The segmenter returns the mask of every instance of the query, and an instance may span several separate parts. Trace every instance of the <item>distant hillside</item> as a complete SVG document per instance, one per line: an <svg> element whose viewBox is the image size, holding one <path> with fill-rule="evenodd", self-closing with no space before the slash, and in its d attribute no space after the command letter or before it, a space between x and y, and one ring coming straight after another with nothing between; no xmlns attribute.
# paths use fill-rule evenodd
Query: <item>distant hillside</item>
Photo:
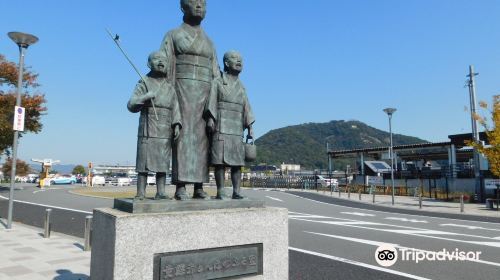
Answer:
<svg viewBox="0 0 500 280"><path fill-rule="evenodd" d="M71 173L73 169L76 165L74 164L55 164L51 169L51 170L56 171L61 174L71 174ZM33 171L40 172L41 172L41 164L35 163L31 163L29 164Z"/></svg>
<svg viewBox="0 0 500 280"><path fill-rule="evenodd" d="M369 126L359 121L347 121L339 120L326 123L310 123L286 127L278 129L272 130L256 140L256 145L258 145L258 154L257 163L265 163L269 165L278 165L283 162L300 164L306 168L312 168L327 169L326 142L328 142L330 149L338 150L345 149L368 148L372 147L389 146L390 142L390 137L389 133ZM406 136L398 134L393 134L394 145L410 144L428 142L415 137Z"/></svg>

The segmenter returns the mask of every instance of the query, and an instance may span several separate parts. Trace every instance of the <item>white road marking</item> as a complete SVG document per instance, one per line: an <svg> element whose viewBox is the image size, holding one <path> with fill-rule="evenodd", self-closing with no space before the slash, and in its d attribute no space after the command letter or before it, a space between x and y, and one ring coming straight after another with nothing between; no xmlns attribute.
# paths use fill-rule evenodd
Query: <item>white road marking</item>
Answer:
<svg viewBox="0 0 500 280"><path fill-rule="evenodd" d="M337 218L325 216L315 215L306 214L304 213L290 212L288 213L293 213L292 215L288 214L290 219L295 219L300 220L301 218L314 219L328 219L341 220L339 221L322 221L322 223L332 224L337 225L345 225L349 224L366 225L382 225L379 223L377 223L366 221L355 220L351 219Z"/></svg>
<svg viewBox="0 0 500 280"><path fill-rule="evenodd" d="M398 271L377 266L364 263L343 258L325 254L317 252L291 247L289 247L289 251L290 250L307 254L325 258L350 264L371 269L405 277L412 279L421 280L429 280L431 279Z"/></svg>
<svg viewBox="0 0 500 280"><path fill-rule="evenodd" d="M407 226L379 223L372 223L372 224L388 226L388 227L399 228L407 230L411 230L418 231L418 234L414 233L411 233L420 236L419 234L427 234L425 233L434 234L445 234L470 237L486 239L491 240L495 238L487 236L474 235L458 233L451 232L437 231L420 228ZM342 223L338 223L330 221L321 221L309 220L307 219L310 214L295 212L291 212L295 214L302 215L302 219L300 218L290 218L293 219L330 224L334 224L343 225ZM343 221L356 222L360 222L364 223L364 221L357 220L351 219L339 218L335 217L319 216L323 219L339 220ZM391 229L373 228L369 228L367 229L386 231L397 231ZM349 225L349 223L344 223L345 225ZM366 224L370 224L370 222L366 222ZM402 233L405 234L404 230ZM363 228L362 226L358 228Z"/></svg>
<svg viewBox="0 0 500 280"><path fill-rule="evenodd" d="M428 223L427 221L423 220L411 219L395 217L387 217L384 219L390 220L394 220L406 222L415 223Z"/></svg>
<svg viewBox="0 0 500 280"><path fill-rule="evenodd" d="M323 204L332 206L341 207L352 209L367 211L381 213L386 213L384 214L391 213L392 212L384 211L367 209L357 208L358 207L343 206L330 203L323 202L311 199L288 193L283 193L301 199L308 200L319 204ZM452 218L447 218L431 216L427 216L414 214L407 214L405 213L400 215L413 216L426 218L439 219L450 221L448 220L464 221L471 222L468 220L463 220ZM473 221L473 222L478 223L483 223L487 224L498 225L498 223L492 222L477 221ZM452 213L444 213L444 212L441 214L454 214ZM401 209L399 208L393 208L396 209Z"/></svg>
<svg viewBox="0 0 500 280"><path fill-rule="evenodd" d="M345 240L364 244L376 246L380 246L384 244L388 244L393 246L393 247L410 250L423 252L428 253L433 251L431 251L408 247L401 246L397 244L394 244L376 241L356 238L334 235L320 233L304 231L304 232L312 234L317 235ZM474 262L484 264L495 266L499 266L500 268L500 263L491 262L482 260L470 259L466 259L466 261Z"/></svg>
<svg viewBox="0 0 500 280"><path fill-rule="evenodd" d="M324 216L318 215L314 215L303 213L295 212L291 211L287 212L289 213L288 217L291 218L300 218L321 219L331 219L331 217Z"/></svg>
<svg viewBox="0 0 500 280"><path fill-rule="evenodd" d="M309 215L290 215L289 213L288 217L291 218L309 218L311 219L318 218L322 219L321 218L325 219L323 218L329 218L327 217L315 215L307 216Z"/></svg>
<svg viewBox="0 0 500 280"><path fill-rule="evenodd" d="M500 248L500 242L475 242L475 244L487 246Z"/></svg>
<svg viewBox="0 0 500 280"><path fill-rule="evenodd" d="M35 203L23 201L18 200L14 200L14 202L27 204L32 205L40 206L55 209L66 210L76 212L87 214L94 214L91 212L74 209L61 207L49 205ZM7 200L9 199L0 195L0 198Z"/></svg>
<svg viewBox="0 0 500 280"><path fill-rule="evenodd" d="M358 216L362 216L373 217L376 215L372 214L357 212L339 212L342 214L353 215Z"/></svg>
<svg viewBox="0 0 500 280"><path fill-rule="evenodd" d="M324 223L328 224L337 225L383 225L379 223L368 222L360 221L354 221L350 222L342 221L339 222L335 221L325 221Z"/></svg>
<svg viewBox="0 0 500 280"><path fill-rule="evenodd" d="M449 232L440 231L421 229L423 230L390 230L388 229L384 231L404 234L423 234L442 235L456 235L455 233Z"/></svg>
<svg viewBox="0 0 500 280"><path fill-rule="evenodd" d="M476 229L492 231L499 231L500 233L500 229L491 229L478 226L472 226L456 224L441 224L440 226L458 227L465 228L472 230L476 230Z"/></svg>
<svg viewBox="0 0 500 280"><path fill-rule="evenodd" d="M349 224L344 223L344 224L339 223L339 224L332 223L328 221L324 221L310 220L305 219L295 218L295 220L308 221L308 222L319 223L331 224L349 227L379 231L389 232L403 234L413 236L429 238L456 242L463 243L471 244L480 245L491 247L500 247L500 242L490 242L472 241L456 239L440 237L437 236L427 235L424 234L435 234L434 231L421 229L417 229L418 231L397 230L378 228L374 228L365 226ZM449 233L450 235L465 236L469 236L479 238L492 240L494 238L488 237L454 233ZM439 234L444 234L444 232L440 232ZM393 224L388 226L394 226ZM384 223L380 225L385 225Z"/></svg>
<svg viewBox="0 0 500 280"><path fill-rule="evenodd" d="M400 247L400 245L398 244L382 242L364 239L362 239L350 237L335 235L326 234L314 232L304 231L306 233L322 236L340 239L370 245L377 246L377 247L385 244L390 245L394 247Z"/></svg>
<svg viewBox="0 0 500 280"><path fill-rule="evenodd" d="M33 194L40 192L44 192L50 190L57 190L59 189L49 188L47 189L42 189L33 191Z"/></svg>
<svg viewBox="0 0 500 280"><path fill-rule="evenodd" d="M283 202L283 200L273 197L269 196L265 196L268 198L272 200L279 201L279 202Z"/></svg>

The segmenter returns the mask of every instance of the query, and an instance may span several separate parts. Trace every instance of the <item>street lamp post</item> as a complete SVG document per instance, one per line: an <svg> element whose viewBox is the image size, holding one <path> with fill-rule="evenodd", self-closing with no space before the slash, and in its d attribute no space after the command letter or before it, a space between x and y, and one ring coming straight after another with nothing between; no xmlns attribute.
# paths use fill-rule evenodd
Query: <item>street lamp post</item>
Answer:
<svg viewBox="0 0 500 280"><path fill-rule="evenodd" d="M18 46L20 55L19 62L18 80L17 87L16 108L21 106L21 95L23 79L23 74L24 58L25 52L29 46L37 42L38 38L34 35L18 32L9 32L8 35ZM11 176L8 211L7 228L8 229L12 228L12 223L13 201L16 170L17 158L17 150L18 142L19 130L14 130L14 136L12 150L12 157Z"/></svg>
<svg viewBox="0 0 500 280"><path fill-rule="evenodd" d="M395 111L396 113L396 108L386 108L383 110L388 116L389 120L390 140L390 149L389 149L391 160L391 174L392 194L392 204L393 206L395 202L394 199L395 192L394 177L394 164L393 145L392 126L392 116Z"/></svg>

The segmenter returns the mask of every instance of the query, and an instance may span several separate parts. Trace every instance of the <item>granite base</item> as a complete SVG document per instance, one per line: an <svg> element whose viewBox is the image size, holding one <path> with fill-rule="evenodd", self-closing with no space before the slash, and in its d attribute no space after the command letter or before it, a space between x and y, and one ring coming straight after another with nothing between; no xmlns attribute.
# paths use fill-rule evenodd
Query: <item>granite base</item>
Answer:
<svg viewBox="0 0 500 280"><path fill-rule="evenodd" d="M234 199L220 200L214 199L181 201L173 200L157 200L151 199L137 200L124 198L126 199L114 199L114 208L125 212L134 213L161 213L177 211L197 211L213 209L244 208L256 208L264 206L264 202L260 200L256 200L248 198L242 199Z"/></svg>
<svg viewBox="0 0 500 280"><path fill-rule="evenodd" d="M261 265L259 273L237 277L239 279L269 279L284 280L288 279L288 214L285 208L263 207L259 208L245 208L139 214L128 213L109 208L95 209L93 220L91 263L91 280L115 280L206 279L207 274L187 275L184 266L180 275L170 271L157 271L156 260L163 255L174 255L177 259L199 257L201 262L207 258L213 258L214 251L229 252L236 260L231 265L249 264L253 260L244 258L238 259L237 255L250 250L261 250Z"/></svg>

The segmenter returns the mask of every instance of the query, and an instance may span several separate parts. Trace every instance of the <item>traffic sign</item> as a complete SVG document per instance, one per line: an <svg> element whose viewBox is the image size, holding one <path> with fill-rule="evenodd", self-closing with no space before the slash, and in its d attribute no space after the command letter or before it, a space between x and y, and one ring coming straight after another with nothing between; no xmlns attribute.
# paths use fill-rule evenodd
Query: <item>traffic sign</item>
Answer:
<svg viewBox="0 0 500 280"><path fill-rule="evenodd" d="M13 126L13 130L20 131L24 131L25 113L25 108L17 106L15 106L14 119Z"/></svg>

